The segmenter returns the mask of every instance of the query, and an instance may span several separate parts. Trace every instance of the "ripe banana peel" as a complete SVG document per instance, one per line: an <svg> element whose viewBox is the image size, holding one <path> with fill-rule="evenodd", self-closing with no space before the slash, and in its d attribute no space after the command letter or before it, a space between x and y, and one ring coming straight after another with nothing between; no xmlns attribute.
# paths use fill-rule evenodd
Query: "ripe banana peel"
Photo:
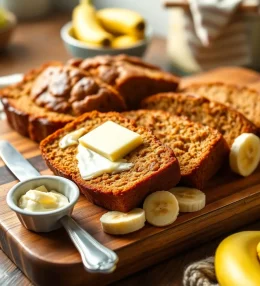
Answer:
<svg viewBox="0 0 260 286"><path fill-rule="evenodd" d="M260 241L260 231L244 231L232 235L223 240L218 247L216 252L215 259L215 266L216 274L218 281L221 286L260 286L260 262L257 253L257 246L260 251L260 247L258 244Z"/></svg>
<svg viewBox="0 0 260 286"><path fill-rule="evenodd" d="M141 15L140 16L137 12L126 9L120 8L105 8L97 11L97 17L100 22L105 29L109 32L116 34L123 34L137 37L141 40L144 36L145 22Z"/></svg>
<svg viewBox="0 0 260 286"><path fill-rule="evenodd" d="M137 38L138 37L127 35L121 35L123 36L119 36L114 39L112 45L113 48L124 48L129 47L134 45L141 40Z"/></svg>
<svg viewBox="0 0 260 286"><path fill-rule="evenodd" d="M114 37L110 33L106 32L100 24L97 18L95 8L91 4L91 0L81 0L80 4L74 8L72 16L72 20L75 37L79 40L93 45L100 46L110 46L112 41Z"/></svg>

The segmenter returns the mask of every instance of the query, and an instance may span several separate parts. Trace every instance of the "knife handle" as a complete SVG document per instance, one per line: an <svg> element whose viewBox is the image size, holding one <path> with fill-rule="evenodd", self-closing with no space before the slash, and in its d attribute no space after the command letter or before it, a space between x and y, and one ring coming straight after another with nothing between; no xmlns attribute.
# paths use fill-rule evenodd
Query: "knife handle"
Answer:
<svg viewBox="0 0 260 286"><path fill-rule="evenodd" d="M86 270L90 272L106 273L110 273L114 271L116 267L116 263L118 262L118 257L115 252L107 248L96 240L87 232L78 225L70 216L65 216L60 219L60 221L64 227L74 244L78 250L80 252L83 264Z"/></svg>

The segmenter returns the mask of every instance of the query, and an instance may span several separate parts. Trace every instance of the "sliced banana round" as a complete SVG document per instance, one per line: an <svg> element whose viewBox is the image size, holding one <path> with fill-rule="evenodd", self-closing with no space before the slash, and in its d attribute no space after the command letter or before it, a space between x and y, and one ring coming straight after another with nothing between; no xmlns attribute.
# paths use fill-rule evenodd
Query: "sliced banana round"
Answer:
<svg viewBox="0 0 260 286"><path fill-rule="evenodd" d="M258 165L260 160L260 139L255 134L249 133L243 133L235 139L231 147L229 159L230 166L233 171L243 176L247 176L254 172Z"/></svg>
<svg viewBox="0 0 260 286"><path fill-rule="evenodd" d="M180 212L193 212L198 211L205 207L206 201L206 197L204 193L198 189L185 187L176 187L169 190L172 194L174 194L178 202L179 206Z"/></svg>
<svg viewBox="0 0 260 286"><path fill-rule="evenodd" d="M103 228L104 232L111 234L118 235L127 234L138 230L144 227L146 219L145 218L145 213L143 209L139 208L135 208L129 212L125 213L117 211L110 211L101 216L100 220Z"/></svg>
<svg viewBox="0 0 260 286"><path fill-rule="evenodd" d="M174 195L171 193L167 191L157 191L147 196L144 202L143 207L147 221L151 224L155 226L159 226L160 227L168 225L174 222L176 219L179 213L179 209L178 202Z"/></svg>

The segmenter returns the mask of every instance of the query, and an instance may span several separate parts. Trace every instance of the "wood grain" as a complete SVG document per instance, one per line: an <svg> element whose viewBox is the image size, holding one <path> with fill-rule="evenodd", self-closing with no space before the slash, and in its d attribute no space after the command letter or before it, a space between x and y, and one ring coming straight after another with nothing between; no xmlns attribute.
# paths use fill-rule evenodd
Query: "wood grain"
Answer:
<svg viewBox="0 0 260 286"><path fill-rule="evenodd" d="M7 285L6 286L10 285L15 286L17 285L22 286L29 286L33 285L21 272L16 266L16 265L11 262L4 254L0 249L0 263L1 267L0 276L0 285L3 286Z"/></svg>
<svg viewBox="0 0 260 286"><path fill-rule="evenodd" d="M103 244L117 252L120 260L117 270L112 274L106 276L106 283L118 280L145 267L155 264L189 247L195 246L229 230L229 231L256 219L260 217L258 206L260 202L260 167L254 174L247 178L241 178L224 169L215 178L209 182L205 191L207 198L207 206L199 212L180 215L175 223L168 227L162 228L156 228L147 224L145 228L138 232L121 237L117 237L106 234L101 230L99 219L105 210L90 203L82 196L75 208L73 216L77 222ZM5 200L7 192L14 184L18 182L8 169L0 166L1 174L0 211L0 240L2 249L35 284L48 285L51 281L64 285L79 285L86 282L90 284L104 284L103 275L90 274L84 271L79 255L63 230L59 230L48 234L39 234L31 232L22 227L14 213L8 209ZM31 151L37 155L30 159L31 163L43 174L50 174L39 154L38 147L36 144ZM15 146L19 151L23 150L31 141L17 134L13 138L15 142L24 142ZM8 129L6 122L2 122L4 129ZM4 169L4 177L2 174Z"/></svg>

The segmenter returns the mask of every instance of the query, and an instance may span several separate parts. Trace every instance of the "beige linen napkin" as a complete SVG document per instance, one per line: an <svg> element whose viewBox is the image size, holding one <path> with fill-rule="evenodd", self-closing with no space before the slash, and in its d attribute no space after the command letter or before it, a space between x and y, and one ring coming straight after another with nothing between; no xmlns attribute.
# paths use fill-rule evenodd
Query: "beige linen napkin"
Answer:
<svg viewBox="0 0 260 286"><path fill-rule="evenodd" d="M247 30L247 26L241 14L235 15L237 7L241 4L242 0L189 0L190 8L190 12L185 13L185 25L187 42L194 57L203 70L206 70L220 66L227 65L246 65L250 63L251 59Z"/></svg>

